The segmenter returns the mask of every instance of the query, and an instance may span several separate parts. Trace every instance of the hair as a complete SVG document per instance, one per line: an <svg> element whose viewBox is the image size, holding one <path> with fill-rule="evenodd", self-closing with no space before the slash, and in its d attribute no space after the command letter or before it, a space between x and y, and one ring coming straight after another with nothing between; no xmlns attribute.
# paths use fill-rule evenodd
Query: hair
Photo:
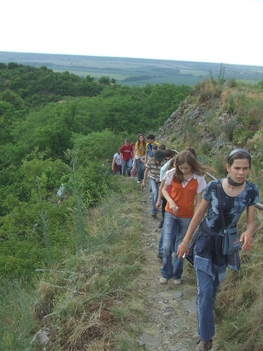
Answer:
<svg viewBox="0 0 263 351"><path fill-rule="evenodd" d="M187 150L191 152L195 157L196 159L197 157L196 153L194 149L195 148L190 147L186 147L185 150Z"/></svg>
<svg viewBox="0 0 263 351"><path fill-rule="evenodd" d="M241 148L237 148L237 149L232 150L229 154L227 158L227 164L231 167L233 164L235 160L240 159L247 159L249 162L249 168L251 168L251 157L250 153L246 150ZM225 170L225 175L226 177L228 173L226 169Z"/></svg>
<svg viewBox="0 0 263 351"><path fill-rule="evenodd" d="M165 149L164 152L164 157L173 157L173 151L170 149Z"/></svg>
<svg viewBox="0 0 263 351"><path fill-rule="evenodd" d="M158 149L160 149L164 151L165 149L166 151L166 146L164 144L160 144L158 147Z"/></svg>
<svg viewBox="0 0 263 351"><path fill-rule="evenodd" d="M139 146L141 142L140 142L139 138L141 137L139 136L143 136L143 139L144 137L142 144L143 142L143 146L146 150L146 146L147 142L146 142L144 134L141 133L140 135L139 133L135 146Z"/></svg>
<svg viewBox="0 0 263 351"><path fill-rule="evenodd" d="M147 141L149 139L155 139L155 136L153 134L149 134L147 137Z"/></svg>
<svg viewBox="0 0 263 351"><path fill-rule="evenodd" d="M124 142L127 143L125 142L129 143L129 139L127 137Z"/></svg>
<svg viewBox="0 0 263 351"><path fill-rule="evenodd" d="M192 172L200 176L204 176L205 172L210 171L212 171L212 169L200 163L191 151L187 150L182 150L175 158L175 167L176 169L173 177L174 181L181 183L184 181L184 177L182 172L181 172L179 168L182 164L187 163L188 163L191 168L192 168Z"/></svg>

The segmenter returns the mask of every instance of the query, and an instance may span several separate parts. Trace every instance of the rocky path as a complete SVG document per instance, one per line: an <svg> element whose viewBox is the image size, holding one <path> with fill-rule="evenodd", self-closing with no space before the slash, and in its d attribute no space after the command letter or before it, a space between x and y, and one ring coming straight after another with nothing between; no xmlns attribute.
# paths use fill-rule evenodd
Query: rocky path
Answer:
<svg viewBox="0 0 263 351"><path fill-rule="evenodd" d="M145 331L138 341L139 344L149 351L193 351L196 346L196 341L198 338L197 330L196 309L195 299L196 289L194 274L193 269L188 262L184 262L184 267L183 284L176 286L170 280L166 286L159 283L161 263L163 262L157 258L157 250L159 238L161 231L158 227L161 217L161 211L159 211L156 219L151 218L151 201L149 197L149 187L142 188L143 204L145 210L144 217L145 218L143 235L146 255L146 260L139 282L145 297L145 303L148 310L148 318Z"/></svg>

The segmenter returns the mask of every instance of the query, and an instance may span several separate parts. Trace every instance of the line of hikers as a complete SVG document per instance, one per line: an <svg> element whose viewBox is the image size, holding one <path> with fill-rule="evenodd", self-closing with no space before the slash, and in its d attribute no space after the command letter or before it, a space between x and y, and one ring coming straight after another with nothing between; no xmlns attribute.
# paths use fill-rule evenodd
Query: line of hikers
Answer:
<svg viewBox="0 0 263 351"><path fill-rule="evenodd" d="M153 135L147 136L148 142L147 144L144 137L141 133L127 160L126 147L127 140L120 150L120 163L123 176L129 159L135 159L137 174L137 181L143 189L148 179L150 189L151 207L151 214L153 218L157 218L157 211L161 207L162 219L158 226L161 230L157 257L162 260L160 284L167 284L171 280L175 286L182 283L183 259L184 255L191 255L195 270L197 286L198 329L199 339L195 351L204 351L212 349L212 338L215 333L215 326L213 314L214 301L221 281L225 276L227 267L236 271L240 268L239 249L248 250L252 248L252 239L255 229L255 206L259 201L259 195L257 186L247 180L251 165L251 157L248 151L240 148L235 149L229 153L225 166L225 177L218 180L213 180L206 184L205 173L214 171L199 162L193 148L187 148L175 156L172 150L168 149L156 142ZM241 215L246 210L245 230L239 237L236 226Z"/></svg>

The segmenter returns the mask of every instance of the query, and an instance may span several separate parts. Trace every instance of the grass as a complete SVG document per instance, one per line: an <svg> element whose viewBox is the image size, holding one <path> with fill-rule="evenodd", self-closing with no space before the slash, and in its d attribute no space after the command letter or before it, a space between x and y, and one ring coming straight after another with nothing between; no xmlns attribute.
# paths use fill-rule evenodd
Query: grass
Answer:
<svg viewBox="0 0 263 351"><path fill-rule="evenodd" d="M64 262L56 262L51 269L46 270L41 268L37 271L38 277L35 282L35 286L29 293L20 285L15 288L10 285L11 297L8 289L1 293L2 303L0 309L2 316L6 315L5 320L1 316L2 325L0 337L2 341L3 350L22 350L21 345L28 350L38 349L28 347L35 333L45 325L51 326L48 350L102 350L106 349L125 350L126 344L130 345L130 350L138 350L135 335L139 335L141 328L132 320L138 320L143 313L134 278L139 274L144 257L141 232L142 228L142 207L141 196L136 183L127 178L115 177L123 191L119 194L110 194L98 207L88 211L85 219L87 227L87 237L84 250L79 250L75 255L65 256ZM19 342L16 340L19 334Z"/></svg>

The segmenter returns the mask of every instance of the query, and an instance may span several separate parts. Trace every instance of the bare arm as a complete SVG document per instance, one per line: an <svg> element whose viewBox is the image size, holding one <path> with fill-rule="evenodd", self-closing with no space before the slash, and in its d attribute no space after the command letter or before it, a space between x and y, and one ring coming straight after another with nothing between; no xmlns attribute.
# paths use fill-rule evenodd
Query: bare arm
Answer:
<svg viewBox="0 0 263 351"><path fill-rule="evenodd" d="M141 187L144 187L145 185L146 180L149 169L150 168L145 168L143 182L142 180Z"/></svg>
<svg viewBox="0 0 263 351"><path fill-rule="evenodd" d="M255 206L249 206L248 208L247 206L246 213L247 217L246 218L246 226L247 230L241 234L240 241L243 242L244 242L242 246L242 250L247 250L251 249L252 245L252 237L255 231L256 226L255 225Z"/></svg>

